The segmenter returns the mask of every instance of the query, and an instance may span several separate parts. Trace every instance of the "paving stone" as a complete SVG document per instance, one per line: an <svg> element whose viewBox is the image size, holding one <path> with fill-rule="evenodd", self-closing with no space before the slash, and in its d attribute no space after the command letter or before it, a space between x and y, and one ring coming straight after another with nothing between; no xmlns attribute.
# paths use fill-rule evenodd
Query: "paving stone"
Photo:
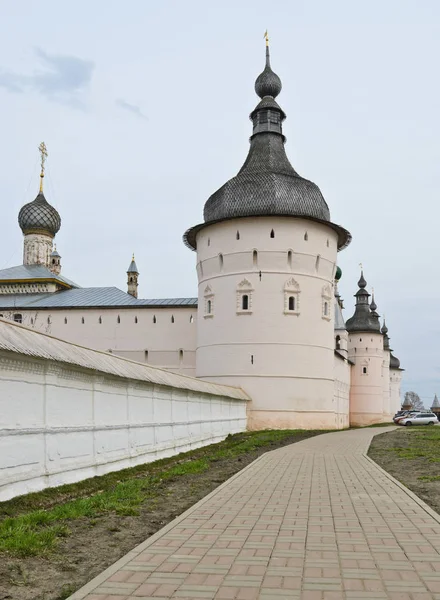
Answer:
<svg viewBox="0 0 440 600"><path fill-rule="evenodd" d="M440 522L427 507L365 456L372 437L387 430L360 429L321 435L265 454L142 545L121 562L74 595L74 600L169 600L173 598L203 598L214 600L382 600L440 600Z"/></svg>

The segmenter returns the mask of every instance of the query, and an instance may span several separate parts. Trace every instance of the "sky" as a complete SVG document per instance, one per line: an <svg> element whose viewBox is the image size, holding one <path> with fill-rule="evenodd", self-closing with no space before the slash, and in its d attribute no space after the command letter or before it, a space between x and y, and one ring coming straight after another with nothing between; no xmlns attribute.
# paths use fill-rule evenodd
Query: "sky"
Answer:
<svg viewBox="0 0 440 600"><path fill-rule="evenodd" d="M379 314L386 316L392 348L405 370L402 391L416 390L427 407L440 391L439 351L440 321L439 233L440 141L438 57L440 53L440 3L434 0L372 0L362 3L349 0L251 0L212 2L201 1L104 0L65 2L54 0L0 0L0 82L2 193L2 233L0 237L0 269L22 263L22 235L16 220L21 205L34 199L38 189L38 145L44 140L48 149L45 195L61 214L62 226L56 241L62 258L63 274L83 286L115 286L126 290L126 271L134 251L140 274L140 298L197 296L195 255L181 243L185 229L202 221L203 206L208 197L239 170L247 154L251 125L247 117L258 101L252 86L264 65L264 30L270 31L272 67L282 80L284 89L277 100L288 115L284 127L287 153L296 171L320 186L334 221L351 231L354 240L337 258L344 274L339 287L345 302L345 319L352 315L361 262L370 291L373 285Z"/></svg>

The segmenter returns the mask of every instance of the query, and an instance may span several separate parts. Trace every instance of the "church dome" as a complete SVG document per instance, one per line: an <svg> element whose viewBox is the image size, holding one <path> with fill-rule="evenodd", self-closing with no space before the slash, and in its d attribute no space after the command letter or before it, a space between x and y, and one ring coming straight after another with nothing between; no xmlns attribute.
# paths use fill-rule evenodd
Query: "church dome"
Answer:
<svg viewBox="0 0 440 600"><path fill-rule="evenodd" d="M34 201L27 204L22 207L19 213L18 219L19 225L24 234L33 233L44 233L55 237L61 226L61 219L57 210L49 204L41 191L37 196Z"/></svg>
<svg viewBox="0 0 440 600"><path fill-rule="evenodd" d="M256 78L255 89L261 100L251 114L250 118L253 124L253 133L250 139L250 147L248 155L240 171L209 197L204 206L204 223L189 229L184 236L185 243L195 250L197 233L206 225L235 218L277 216L309 219L323 223L337 232L339 250L349 244L351 237L347 230L331 222L329 208L318 186L311 181L300 176L291 165L285 151L285 138L282 131L282 124L286 117L285 113L275 100L282 88L280 78L272 70L270 65L269 48L266 46L266 65L264 71Z"/></svg>
<svg viewBox="0 0 440 600"><path fill-rule="evenodd" d="M391 353L390 356L390 368L397 369L401 368L400 367L400 360Z"/></svg>

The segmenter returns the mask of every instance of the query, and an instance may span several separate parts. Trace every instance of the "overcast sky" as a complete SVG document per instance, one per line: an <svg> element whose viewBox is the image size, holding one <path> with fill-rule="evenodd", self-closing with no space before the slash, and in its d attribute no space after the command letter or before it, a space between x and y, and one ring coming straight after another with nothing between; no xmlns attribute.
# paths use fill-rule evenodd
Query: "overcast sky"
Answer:
<svg viewBox="0 0 440 600"><path fill-rule="evenodd" d="M196 296L195 254L183 246L181 237L186 228L200 222L205 200L239 170L246 156L251 125L247 117L258 101L253 90L254 80L264 66L264 30L270 30L272 66L282 79L284 89L278 99L286 114L287 153L296 170L319 185L330 208L333 221L345 226L353 235L353 243L338 256L343 275L340 288L345 301L345 318L351 317L361 261L369 287L374 286L379 313L386 315L392 347L406 370L402 390L415 389L429 406L435 392L440 393L439 356L440 317L439 242L440 137L439 108L440 3L435 0L372 0L363 3L350 0L242 0L202 1L102 0L66 2L55 0L0 2L0 80L2 195L1 269L22 263L22 237L16 221L21 204L33 200L38 190L38 144L44 139L49 152L45 190L47 199L59 210L63 224L56 243L62 258L63 274L83 286L116 286L126 290L126 272L133 250L140 270L140 297Z"/></svg>

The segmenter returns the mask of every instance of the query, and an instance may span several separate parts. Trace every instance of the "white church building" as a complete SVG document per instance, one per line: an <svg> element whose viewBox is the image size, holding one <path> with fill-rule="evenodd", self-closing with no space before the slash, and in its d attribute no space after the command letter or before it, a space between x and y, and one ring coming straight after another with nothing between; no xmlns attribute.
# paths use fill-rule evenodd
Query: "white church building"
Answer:
<svg viewBox="0 0 440 600"><path fill-rule="evenodd" d="M210 196L204 206L204 221L184 233L184 244L197 254L198 295L194 298L138 299L138 270L134 257L127 271L127 293L114 287L84 288L65 277L54 241L62 223L59 213L45 198L43 188L46 148L41 145L42 166L38 197L21 208L18 220L24 237L23 264L0 270L0 317L72 344L112 354L209 383L241 388L250 400L247 405L247 428L252 429L281 428L336 429L389 421L400 405L400 385L402 373L399 361L391 352L386 324L380 324L376 306L361 272L353 316L345 321L337 285L342 273L337 264L338 252L347 248L352 237L346 229L332 222L328 206L318 186L298 174L288 160L282 126L286 116L276 99L281 91L281 81L271 68L268 46L265 67L254 84L259 100L251 114L252 128L249 153L238 174Z"/></svg>

